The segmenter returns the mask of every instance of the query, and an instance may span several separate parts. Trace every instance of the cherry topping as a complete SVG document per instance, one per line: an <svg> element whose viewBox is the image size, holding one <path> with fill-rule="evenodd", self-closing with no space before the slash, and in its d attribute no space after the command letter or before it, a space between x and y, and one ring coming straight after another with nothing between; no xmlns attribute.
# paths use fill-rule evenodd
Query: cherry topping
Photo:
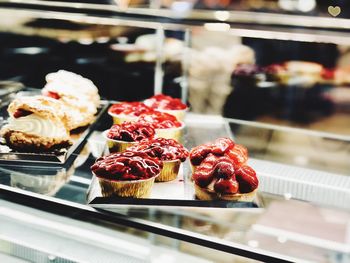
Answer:
<svg viewBox="0 0 350 263"><path fill-rule="evenodd" d="M173 98L169 96L167 96L163 94L158 94L146 100L145 99L145 104L150 107L155 109L170 110L182 110L187 108L186 104L182 103L180 99L176 98Z"/></svg>
<svg viewBox="0 0 350 263"><path fill-rule="evenodd" d="M32 114L33 112L22 109L18 109L14 112L13 116L14 118L18 118L27 116Z"/></svg>
<svg viewBox="0 0 350 263"><path fill-rule="evenodd" d="M178 160L185 161L189 154L188 150L182 145L176 141L172 139L158 138L150 140L145 140L141 141L138 145L126 149L130 151L142 152L152 157L155 157L163 161Z"/></svg>
<svg viewBox="0 0 350 263"><path fill-rule="evenodd" d="M147 123L137 122L124 122L121 124L116 124L111 127L107 135L108 138L116 140L119 140L131 142L136 141L140 141L144 139L153 138L155 134L155 131L151 125Z"/></svg>
<svg viewBox="0 0 350 263"><path fill-rule="evenodd" d="M237 181L233 179L225 179L221 178L214 184L214 188L215 192L223 194L233 194L237 193L239 189L239 185Z"/></svg>
<svg viewBox="0 0 350 263"><path fill-rule="evenodd" d="M91 170L96 174L96 176L112 180L122 181L127 180L138 180L147 179L155 176L160 173L163 166L162 162L156 158L152 158L147 155L143 153L139 153L135 152L126 151L121 153L114 153L100 158L96 160L95 164L91 166Z"/></svg>
<svg viewBox="0 0 350 263"><path fill-rule="evenodd" d="M182 126L181 122L177 121L176 117L172 115L166 113L155 111L153 113L147 114L143 114L139 117L138 121L142 122L146 122L152 124L155 129L164 129L171 128L180 127Z"/></svg>
<svg viewBox="0 0 350 263"><path fill-rule="evenodd" d="M256 173L250 166L246 165L245 165L236 170L236 178L239 183L240 187L240 192L242 193L246 193L251 192L257 188L259 183L259 182L257 178Z"/></svg>
<svg viewBox="0 0 350 263"><path fill-rule="evenodd" d="M57 100L61 98L61 97L57 92L47 91L42 95L49 97L54 98L52 99L57 99Z"/></svg>
<svg viewBox="0 0 350 263"><path fill-rule="evenodd" d="M214 173L215 177L220 178L228 179L231 178L235 178L234 174L235 172L234 166L231 161L221 161L216 164L214 168Z"/></svg>
<svg viewBox="0 0 350 263"><path fill-rule="evenodd" d="M113 105L109 108L109 112L113 114L121 114L133 116L139 116L143 114L149 114L154 112L154 110L143 103L139 102L122 102Z"/></svg>

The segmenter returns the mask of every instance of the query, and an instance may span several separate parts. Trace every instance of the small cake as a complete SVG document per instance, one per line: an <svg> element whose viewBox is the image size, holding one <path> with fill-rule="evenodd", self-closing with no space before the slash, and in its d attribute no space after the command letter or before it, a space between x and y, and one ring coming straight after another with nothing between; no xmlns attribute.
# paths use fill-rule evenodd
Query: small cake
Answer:
<svg viewBox="0 0 350 263"><path fill-rule="evenodd" d="M133 151L145 153L151 157L157 158L163 162L163 168L160 174L156 179L157 182L165 182L175 180L178 175L181 162L185 161L189 154L188 150L184 146L180 144L176 141L172 139L157 138L150 140L145 140L141 141L137 146L130 147L126 150Z"/></svg>
<svg viewBox="0 0 350 263"><path fill-rule="evenodd" d="M100 158L96 160L95 164L91 166L91 170L98 179L101 188L102 196L132 197L137 198L146 198L150 196L152 188L155 178L159 175L163 165L161 161L156 158L153 158L144 153L126 151L119 153L114 153Z"/></svg>
<svg viewBox="0 0 350 263"><path fill-rule="evenodd" d="M16 99L9 105L8 109L9 115L8 124L2 128L1 133L10 147L14 149L32 152L44 151L48 151L69 146L71 143L69 132L67 125L67 118L64 107L60 102L54 99L42 96L33 96L31 97L21 97Z"/></svg>
<svg viewBox="0 0 350 263"><path fill-rule="evenodd" d="M108 114L112 116L114 124L120 124L125 121L136 121L140 115L145 114L150 114L154 112L154 110L144 104L145 103L139 102L122 102L113 105L109 108L108 113Z"/></svg>
<svg viewBox="0 0 350 263"><path fill-rule="evenodd" d="M188 108L186 104L182 103L180 99L176 98L172 98L172 97L161 94L158 94L144 101L144 104L158 111L167 113L172 115L176 117L178 121L183 121L185 117L185 114Z"/></svg>
<svg viewBox="0 0 350 263"><path fill-rule="evenodd" d="M69 117L68 126L69 130L71 130L91 124L93 122L100 100L96 86L92 82L92 81L74 73L62 70L54 73L49 73L46 77L47 83L42 90L42 94L60 101L68 108L68 119Z"/></svg>
<svg viewBox="0 0 350 263"><path fill-rule="evenodd" d="M155 131L152 125L147 123L141 122L124 122L121 124L115 124L108 130L103 133L105 138L106 138L110 153L111 152L120 152L124 151L128 147L134 145L143 140L152 139L155 135Z"/></svg>
<svg viewBox="0 0 350 263"><path fill-rule="evenodd" d="M249 166L244 164L238 168L229 156L217 156L211 153L210 152L197 168L192 177L194 181L196 197L201 200L221 200L236 201L249 202L253 201L259 183L255 171Z"/></svg>
<svg viewBox="0 0 350 263"><path fill-rule="evenodd" d="M46 79L47 83L43 89L44 94L46 92L54 96L64 96L77 98L79 100L84 100L89 102L96 107L100 104L100 97L98 93L98 89L92 81L79 75L75 73L64 70L60 70L53 73L46 74Z"/></svg>
<svg viewBox="0 0 350 263"><path fill-rule="evenodd" d="M219 138L212 143L207 143L196 147L191 150L190 155L190 161L192 166L192 170L195 171L196 169L203 161L209 154L220 157L221 156L225 156L229 157L232 161L236 168L241 166L247 162L248 158L248 151L244 146L237 144L232 140L228 138Z"/></svg>
<svg viewBox="0 0 350 263"><path fill-rule="evenodd" d="M177 141L179 141L181 138L185 125L184 123L179 121L172 115L163 112L155 111L153 113L147 114L143 114L136 120L139 122L144 122L152 124L156 132L157 137L159 137L169 139L173 139Z"/></svg>

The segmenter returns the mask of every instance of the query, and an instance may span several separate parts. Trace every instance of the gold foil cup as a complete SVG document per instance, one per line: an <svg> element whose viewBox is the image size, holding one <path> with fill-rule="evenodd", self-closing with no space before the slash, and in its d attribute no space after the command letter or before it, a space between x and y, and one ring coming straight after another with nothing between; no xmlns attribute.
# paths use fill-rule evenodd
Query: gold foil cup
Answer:
<svg viewBox="0 0 350 263"><path fill-rule="evenodd" d="M181 162L178 158L177 160L167 161L163 161L163 167L160 174L156 179L155 181L158 182L166 182L171 181L176 179L178 175L181 163Z"/></svg>
<svg viewBox="0 0 350 263"><path fill-rule="evenodd" d="M182 126L180 127L173 128L159 129L155 129L156 135L159 138L173 139L179 142L181 139L182 138L185 126L185 125L182 121Z"/></svg>
<svg viewBox="0 0 350 263"><path fill-rule="evenodd" d="M254 199L256 195L257 189L251 192L247 193L227 194L219 194L214 191L207 188L202 188L194 183L195 190L195 194L198 199L203 200L209 201L210 200L222 200L231 201L248 202L252 202Z"/></svg>
<svg viewBox="0 0 350 263"><path fill-rule="evenodd" d="M132 116L121 114L114 114L110 112L107 113L113 118L113 124L122 124L122 123L127 121L128 122L137 121L138 117Z"/></svg>
<svg viewBox="0 0 350 263"><path fill-rule="evenodd" d="M178 121L183 122L185 118L186 113L188 110L188 108L181 110L171 110L155 109L158 111L170 114L171 115L172 115L177 118Z"/></svg>
<svg viewBox="0 0 350 263"><path fill-rule="evenodd" d="M107 137L109 130L107 130L103 132L103 135L106 140L107 145L110 153L117 152L121 152L125 151L128 147L133 146L136 144L138 144L138 142L129 142L118 140L111 139Z"/></svg>
<svg viewBox="0 0 350 263"><path fill-rule="evenodd" d="M97 177L100 185L102 196L106 197L117 196L122 197L145 198L149 198L151 194L152 188L156 177L151 178L143 180L123 181L110 180L98 177Z"/></svg>

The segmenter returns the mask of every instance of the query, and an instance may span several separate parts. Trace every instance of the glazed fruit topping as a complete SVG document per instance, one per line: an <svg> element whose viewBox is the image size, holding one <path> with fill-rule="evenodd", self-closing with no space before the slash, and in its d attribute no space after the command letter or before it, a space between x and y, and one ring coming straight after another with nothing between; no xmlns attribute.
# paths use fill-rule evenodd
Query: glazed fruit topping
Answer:
<svg viewBox="0 0 350 263"><path fill-rule="evenodd" d="M193 165L199 165L206 157L210 153L211 153L217 156L228 156L232 160L236 167L243 165L247 161L248 157L248 151L244 146L236 144L229 138L219 138L213 143L209 143L198 146L192 149L190 155L190 160Z"/></svg>
<svg viewBox="0 0 350 263"><path fill-rule="evenodd" d="M154 110L143 103L139 102L122 102L113 105L110 107L109 112L113 114L121 114L133 116L139 116L142 114L149 114L154 112Z"/></svg>
<svg viewBox="0 0 350 263"><path fill-rule="evenodd" d="M176 141L172 139L158 138L150 140L145 140L141 141L138 145L130 147L126 150L133 151L145 153L151 157L157 158L163 161L179 160L184 163L189 154L188 150L182 145Z"/></svg>
<svg viewBox="0 0 350 263"><path fill-rule="evenodd" d="M18 109L14 112L13 116L14 118L18 118L27 116L33 113L33 112L22 109Z"/></svg>
<svg viewBox="0 0 350 263"><path fill-rule="evenodd" d="M183 110L187 108L186 104L182 103L180 99L176 98L173 98L169 96L167 96L163 94L158 94L146 100L145 101L144 103L148 106L155 109L168 110Z"/></svg>
<svg viewBox="0 0 350 263"><path fill-rule="evenodd" d="M241 167L236 171L236 178L240 186L240 192L243 193L248 193L254 190L258 187L259 182L257 178L256 173L250 166L246 165L245 165Z"/></svg>
<svg viewBox="0 0 350 263"><path fill-rule="evenodd" d="M163 166L162 162L160 160L151 157L144 153L126 151L121 153L114 153L100 158L96 160L95 164L91 166L91 170L96 174L96 176L111 180L121 181L136 180L141 180L151 178L159 174Z"/></svg>
<svg viewBox="0 0 350 263"><path fill-rule="evenodd" d="M49 97L50 97L54 99L59 99L61 98L59 94L55 92L50 91L46 91L43 95Z"/></svg>
<svg viewBox="0 0 350 263"><path fill-rule="evenodd" d="M239 185L237 181L232 179L219 179L214 185L214 191L221 194L234 194L238 192L239 190Z"/></svg>
<svg viewBox="0 0 350 263"><path fill-rule="evenodd" d="M155 132L154 128L150 124L142 122L124 122L121 124L116 124L112 126L107 134L107 136L109 139L125 141L130 142L141 141L141 140L153 138L155 134Z"/></svg>
<svg viewBox="0 0 350 263"><path fill-rule="evenodd" d="M177 120L175 116L166 113L155 111L153 113L149 114L144 114L139 117L138 121L142 122L146 122L152 124L155 130L156 129L178 128L182 126L182 123L178 121Z"/></svg>

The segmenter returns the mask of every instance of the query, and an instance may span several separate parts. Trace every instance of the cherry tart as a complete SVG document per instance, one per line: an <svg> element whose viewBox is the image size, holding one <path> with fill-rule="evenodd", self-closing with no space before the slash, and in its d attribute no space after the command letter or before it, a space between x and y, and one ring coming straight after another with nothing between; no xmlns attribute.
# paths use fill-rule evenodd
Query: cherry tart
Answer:
<svg viewBox="0 0 350 263"><path fill-rule="evenodd" d="M157 176L160 172L163 166L162 162L156 158L153 158L144 153L133 152L129 151L127 151L120 153L115 153L105 156L101 157L96 160L95 164L91 166L91 169L97 177L101 177L105 179L116 181L124 181L143 180L151 178Z"/></svg>
<svg viewBox="0 0 350 263"><path fill-rule="evenodd" d="M237 167L230 157L226 156L219 156L209 153L197 168L192 177L194 181L196 197L201 200L213 200L217 199L237 201L246 201L250 202L254 199L255 193L259 183L256 173L251 167L245 164L237 168Z"/></svg>
<svg viewBox="0 0 350 263"><path fill-rule="evenodd" d="M157 158L163 162L163 168L160 174L156 179L157 182L164 182L171 181L176 179L179 173L181 162L185 161L189 154L188 150L182 145L176 141L172 139L156 138L152 140L145 140L141 141L138 145L128 148L127 150L145 153L151 157Z"/></svg>
<svg viewBox="0 0 350 263"><path fill-rule="evenodd" d="M244 146L237 144L232 140L228 138L219 138L212 143L209 143L198 146L192 149L190 153L190 160L193 167L199 166L208 155L211 154L218 157L223 156L228 157L233 163L235 168L238 168L246 163L248 159L248 151Z"/></svg>

